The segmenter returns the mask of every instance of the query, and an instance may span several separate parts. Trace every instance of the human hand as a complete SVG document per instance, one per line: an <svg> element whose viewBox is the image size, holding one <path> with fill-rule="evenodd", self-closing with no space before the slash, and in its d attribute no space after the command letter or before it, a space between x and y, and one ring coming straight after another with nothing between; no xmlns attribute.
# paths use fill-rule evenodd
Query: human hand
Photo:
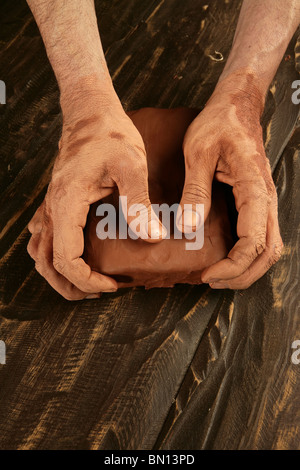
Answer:
<svg viewBox="0 0 300 470"><path fill-rule="evenodd" d="M279 230L277 210L277 196L271 173L270 164L265 154L260 119L264 101L260 93L253 83L253 76L241 76L232 74L219 83L203 111L193 120L186 133L183 146L185 158L186 176L181 205L189 204L204 203L204 219L210 211L212 179L214 178L233 187L233 192L238 213L237 232L239 239L226 258L205 269L202 274L202 281L209 283L212 288L245 289L258 279L279 259L283 245ZM189 225L191 232L203 223L195 210L184 219L185 226ZM183 223L178 219L177 225L180 230Z"/></svg>
<svg viewBox="0 0 300 470"><path fill-rule="evenodd" d="M114 279L91 270L81 257L84 249L83 229L85 225L90 205L108 195L118 188L120 195L127 196L128 209L135 204L143 204L147 210L144 215L145 223L151 220L148 242L159 241L164 235L163 227L152 211L148 193L147 166L143 139L130 119L125 113L118 99L107 98L102 92L90 92L87 96L65 100L63 106L63 128L51 181L44 201L30 222L28 227L32 235L28 245L28 252L35 261L37 271L48 281L50 285L68 300L76 300L88 297L99 297L99 292L111 292L117 290L117 283ZM135 218L127 213L125 217L129 224Z"/></svg>

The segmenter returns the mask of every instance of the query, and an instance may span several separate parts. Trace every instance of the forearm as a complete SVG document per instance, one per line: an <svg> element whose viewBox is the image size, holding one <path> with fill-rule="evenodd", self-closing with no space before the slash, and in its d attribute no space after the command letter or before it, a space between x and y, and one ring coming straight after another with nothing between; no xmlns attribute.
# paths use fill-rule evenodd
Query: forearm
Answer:
<svg viewBox="0 0 300 470"><path fill-rule="evenodd" d="M43 39L49 59L60 87L62 108L67 107L71 99L73 106L81 107L84 100L100 94L104 104L110 101L119 102L114 90L105 59L98 30L93 0L28 0L28 4L35 18Z"/></svg>
<svg viewBox="0 0 300 470"><path fill-rule="evenodd" d="M286 49L300 21L300 0L244 0L241 10L233 43L232 49L223 72L220 77L219 84L227 77L231 75L245 80L247 75L249 83L256 87L264 97L278 67Z"/></svg>

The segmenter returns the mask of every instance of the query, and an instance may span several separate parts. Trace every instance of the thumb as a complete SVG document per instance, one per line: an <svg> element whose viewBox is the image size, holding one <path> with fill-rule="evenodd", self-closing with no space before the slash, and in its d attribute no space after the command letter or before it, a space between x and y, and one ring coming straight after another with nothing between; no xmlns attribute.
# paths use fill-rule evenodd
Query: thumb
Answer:
<svg viewBox="0 0 300 470"><path fill-rule="evenodd" d="M129 227L129 233L132 233L136 236L133 238L140 238L151 243L159 242L167 236L167 231L160 221L151 204L148 191L148 178L147 169L141 168L137 171L132 171L123 182L119 182L118 186L120 197L119 203L121 204L122 212Z"/></svg>
<svg viewBox="0 0 300 470"><path fill-rule="evenodd" d="M208 163L206 160L201 166L201 161L198 160L195 165L186 167L186 173L185 182L181 199L176 218L176 225L179 230L184 233L191 233L197 231L204 223L209 213L211 205L212 182L214 176L215 168L212 161Z"/></svg>

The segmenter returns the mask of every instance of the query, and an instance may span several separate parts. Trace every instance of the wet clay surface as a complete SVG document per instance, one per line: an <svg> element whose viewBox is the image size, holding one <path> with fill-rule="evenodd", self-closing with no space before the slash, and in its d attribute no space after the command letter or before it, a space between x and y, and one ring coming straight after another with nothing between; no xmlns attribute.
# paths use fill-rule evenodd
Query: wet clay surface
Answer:
<svg viewBox="0 0 300 470"><path fill-rule="evenodd" d="M245 291L213 291L206 285L177 285L172 288L146 290L142 287L123 289L115 294L105 294L98 300L69 302L60 297L36 271L26 249L29 238L27 224L42 201L48 184L61 130L58 89L39 34L25 1L1 0L0 77L7 84L7 105L0 107L0 186L1 198L0 235L0 339L6 342L6 365L0 365L0 449L299 449L299 400L300 366L291 362L292 342L300 337L299 306L299 190L300 184L298 107L291 102L290 84L299 78L300 43L293 39L270 87L262 120L265 148L270 162L279 200L279 221L285 249L280 261L261 279ZM225 63L209 58L229 55L241 1L149 0L103 0L95 2L107 60L116 89L126 110L147 107L173 108L180 106L202 109L212 92Z"/></svg>
<svg viewBox="0 0 300 470"><path fill-rule="evenodd" d="M175 239L172 233L168 239L156 244L148 243L142 240L132 240L129 236L124 240L118 238L101 240L96 236L96 226L101 218L96 216L96 209L101 201L92 205L85 232L85 249L84 258L93 270L112 276L118 281L119 287L137 286L154 287L170 287L177 283L201 284L200 276L203 269L225 257L232 245L231 233L224 192L220 184L216 183L214 188L212 208L204 227L204 243L202 248L197 250L186 250L186 243L191 243L185 238ZM184 158L182 150L182 142L187 127L197 114L197 110L185 108L178 108L173 110L149 108L145 108L140 110L128 113L141 134L145 143L148 167L150 200L155 204L166 204L171 205L180 202L184 181ZM112 196L106 198L103 202L113 204L118 210L118 192Z"/></svg>

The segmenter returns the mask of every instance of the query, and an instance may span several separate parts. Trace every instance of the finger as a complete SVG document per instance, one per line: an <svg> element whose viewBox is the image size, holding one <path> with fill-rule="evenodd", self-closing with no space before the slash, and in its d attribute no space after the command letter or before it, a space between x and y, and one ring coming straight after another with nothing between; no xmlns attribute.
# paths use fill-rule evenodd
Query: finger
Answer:
<svg viewBox="0 0 300 470"><path fill-rule="evenodd" d="M266 248L262 254L258 256L248 269L240 276L236 278L227 280L227 281L211 283L210 286L215 289L223 289L227 288L232 289L246 289L263 276L269 269L273 265L280 259L283 247L282 239L281 238L278 223L277 210L272 207L269 215L267 227L267 243Z"/></svg>
<svg viewBox="0 0 300 470"><path fill-rule="evenodd" d="M70 282L55 270L53 266L53 239L51 231L47 228L44 227L42 231L37 236L33 236L29 251L34 250L30 253L36 262L35 268L47 281L53 288L67 300L80 300L86 298L90 294L77 288ZM99 292L95 296L100 297Z"/></svg>
<svg viewBox="0 0 300 470"><path fill-rule="evenodd" d="M247 270L252 263L264 250L266 246L266 235L270 198L267 192L264 181L257 179L255 182L251 181L242 181L234 183L233 192L238 213L237 232L239 239L225 259L221 260L203 271L202 277L202 281L206 283L210 283L217 280L227 280L239 276Z"/></svg>
<svg viewBox="0 0 300 470"><path fill-rule="evenodd" d="M52 213L53 225L53 265L57 272L58 272L67 279L79 289L85 292L91 293L104 292L112 292L117 290L117 283L114 279L91 270L81 257L84 250L84 241L83 228L86 223L87 216L89 209L89 202L84 203L74 197L72 199L70 191L67 196L56 205L55 212Z"/></svg>
<svg viewBox="0 0 300 470"><path fill-rule="evenodd" d="M123 214L131 231L138 237L148 242L153 243L159 242L167 236L167 231L160 221L151 205L148 190L148 177L146 164L139 164L139 166L129 166L122 171L122 175L118 177L116 182L119 190L121 204Z"/></svg>
<svg viewBox="0 0 300 470"><path fill-rule="evenodd" d="M83 292L78 289L67 280L63 276L56 272L53 266L52 245L53 240L51 233L45 233L48 231L42 230L41 232L33 234L30 239L27 248L29 254L36 262L36 269L58 293L68 300L79 300L87 297L88 294ZM96 297L100 297L98 293Z"/></svg>
<svg viewBox="0 0 300 470"><path fill-rule="evenodd" d="M30 221L28 225L28 229L32 234L36 232L40 232L42 228L43 215L44 207L44 202L43 202L36 211L34 215Z"/></svg>
<svg viewBox="0 0 300 470"><path fill-rule="evenodd" d="M209 213L211 205L212 182L213 180L215 169L215 160L212 158L208 159L200 165L199 160L195 158L191 165L191 160L186 159L186 177L179 209L176 218L176 224L179 231L186 233L191 233L199 229L204 223ZM203 205L203 209L201 212L201 205Z"/></svg>

